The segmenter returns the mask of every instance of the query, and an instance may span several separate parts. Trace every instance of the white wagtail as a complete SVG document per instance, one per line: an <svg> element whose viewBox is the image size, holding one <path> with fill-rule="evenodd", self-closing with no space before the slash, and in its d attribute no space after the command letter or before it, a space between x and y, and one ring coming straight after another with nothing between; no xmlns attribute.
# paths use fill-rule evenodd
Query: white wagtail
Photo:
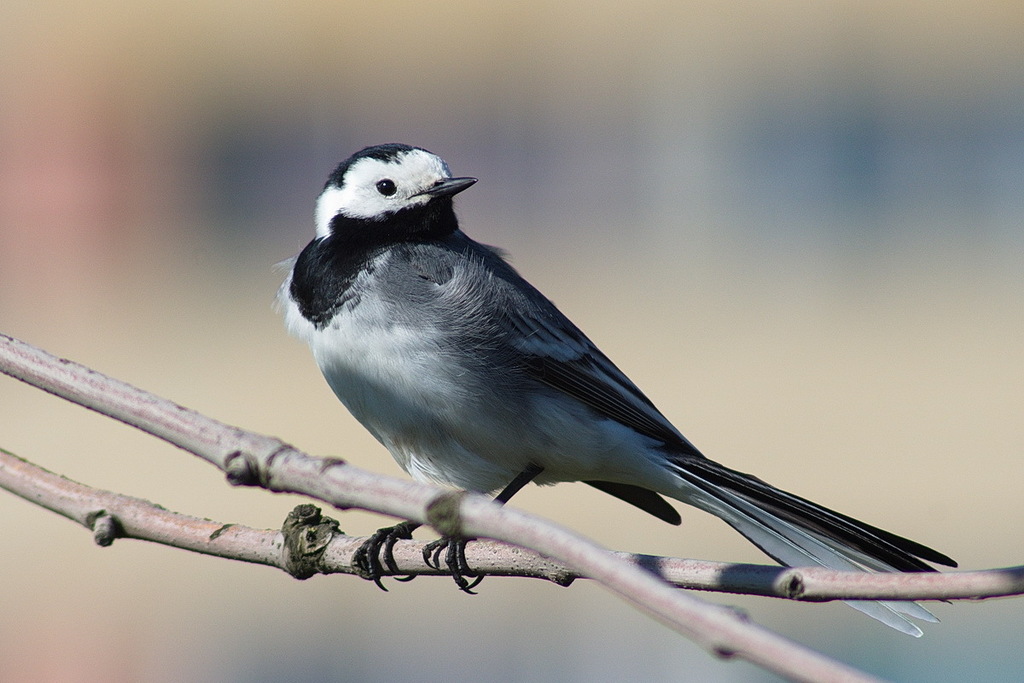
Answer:
<svg viewBox="0 0 1024 683"><path fill-rule="evenodd" d="M477 182L475 178L453 177L443 159L423 149L398 143L364 148L340 164L330 176L316 206L316 237L296 258L278 296L290 331L307 342L319 367L338 398L414 478L481 492L501 491L496 498L502 504L530 481L541 485L580 480L674 525L681 517L662 495L693 505L722 519L783 565L870 571L935 571L925 561L956 567L947 555L823 507L705 458L658 410L655 406L556 306L518 274L496 250L473 241L459 229L452 197ZM920 636L921 630L904 616L936 621L929 612L915 603L855 601L852 606L903 632ZM383 570L378 554L384 549L385 563L394 571L390 550L397 538L408 538L415 525L409 523L379 531L363 549L359 561L377 583ZM457 543L444 540L436 548L448 547L448 566L465 590L465 560L451 554Z"/></svg>

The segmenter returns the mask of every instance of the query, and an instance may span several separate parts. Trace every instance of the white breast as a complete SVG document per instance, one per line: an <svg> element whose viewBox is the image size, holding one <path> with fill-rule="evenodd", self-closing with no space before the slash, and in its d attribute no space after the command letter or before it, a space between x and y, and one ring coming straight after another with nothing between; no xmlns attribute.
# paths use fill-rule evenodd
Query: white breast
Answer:
<svg viewBox="0 0 1024 683"><path fill-rule="evenodd" d="M364 271L353 284L362 292L356 304L341 309L326 327L319 329L303 317L288 293L290 278L284 283L278 297L289 331L309 344L315 360L334 392L350 412L388 449L403 468L418 479L449 483L476 490L492 490L492 481L507 482L509 465L494 465L465 449L451 435L451 426L464 419L465 403L473 400L458 379L459 366L439 362L444 356L439 343L441 332L426 321L416 327L398 321L391 304L380 297Z"/></svg>

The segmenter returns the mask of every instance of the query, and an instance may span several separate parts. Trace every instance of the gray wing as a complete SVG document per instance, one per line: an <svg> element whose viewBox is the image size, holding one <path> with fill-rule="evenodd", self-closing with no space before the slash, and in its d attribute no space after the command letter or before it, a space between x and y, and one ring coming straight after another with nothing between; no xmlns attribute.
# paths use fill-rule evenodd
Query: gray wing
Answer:
<svg viewBox="0 0 1024 683"><path fill-rule="evenodd" d="M625 425L644 435L660 441L675 451L699 456L697 449L675 429L646 396L572 323L544 298L544 305L531 314L520 309L505 320L516 332L511 336L522 356L523 366L530 376L548 386L579 400L600 415Z"/></svg>
<svg viewBox="0 0 1024 683"><path fill-rule="evenodd" d="M502 257L500 252L476 243L460 233L445 242L413 248L404 255L418 279L438 285L448 283L459 270L475 271L473 276L462 279L474 284L464 294L462 308L487 313L473 316L475 332L489 340L488 346L500 356L502 365L507 371L529 378L585 404L598 415L618 422L662 443L674 453L703 458L698 450L674 428L647 397L549 300L519 275ZM625 501L671 524L680 524L679 513L656 492L626 484L602 481L586 481L589 485Z"/></svg>
<svg viewBox="0 0 1024 683"><path fill-rule="evenodd" d="M640 433L663 442L673 452L703 459L699 451L675 429L653 404L595 345L548 300L530 287L543 303L533 316L519 308L505 319L515 332L511 335L527 374L547 386L572 397L588 406L598 414L626 425ZM618 498L670 524L678 525L682 522L679 513L656 492L640 487L615 482L585 481L589 485Z"/></svg>
<svg viewBox="0 0 1024 683"><path fill-rule="evenodd" d="M549 300L519 275L496 251L472 241L461 232L446 241L408 246L401 258L418 280L438 285L448 285L448 291L460 292L435 313L440 316L456 316L448 323L465 335L488 339L491 350L498 353L505 369L524 375L585 404L599 415L616 421L666 445L672 452L700 456L696 448L680 434L645 395ZM426 294L415 295L411 289L403 293L406 300L426 306L432 297Z"/></svg>

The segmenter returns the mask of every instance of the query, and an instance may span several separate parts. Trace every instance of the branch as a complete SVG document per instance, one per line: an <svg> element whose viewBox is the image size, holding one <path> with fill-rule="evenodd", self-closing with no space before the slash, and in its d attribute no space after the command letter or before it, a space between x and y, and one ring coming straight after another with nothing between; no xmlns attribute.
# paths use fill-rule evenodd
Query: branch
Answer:
<svg viewBox="0 0 1024 683"><path fill-rule="evenodd" d="M342 509L358 508L430 524L443 535L493 538L525 546L564 563L576 574L589 576L626 600L718 656L736 656L795 680L871 680L867 676L744 620L730 610L711 605L680 592L644 570L623 561L598 546L565 529L522 512L498 506L485 497L371 474L338 460L324 460L307 455L277 439L232 427L5 335L0 335L0 370L20 380L138 428L193 453L224 471L231 484L261 486L271 491L306 494ZM100 515L103 540L112 536L123 522ZM232 533L229 527L216 537Z"/></svg>
<svg viewBox="0 0 1024 683"><path fill-rule="evenodd" d="M355 551L369 538L350 536L339 530L335 521L320 516L318 508L301 504L289 516L284 531L259 529L176 513L149 501L87 486L46 470L0 448L0 488L68 518L93 531L97 544L107 547L117 538L144 540L204 554L274 567L300 578L335 573L362 575L354 560ZM618 558L651 572L678 588L782 598L814 602L840 599L967 600L1024 595L1024 567L958 573L882 574L716 562L616 552ZM469 566L479 575L545 579L565 587L581 576L562 564L530 550L499 541L479 540L467 543L466 555ZM447 572L423 561L424 541L399 541L393 549L399 576L448 576ZM283 540L291 535L296 539L290 548Z"/></svg>

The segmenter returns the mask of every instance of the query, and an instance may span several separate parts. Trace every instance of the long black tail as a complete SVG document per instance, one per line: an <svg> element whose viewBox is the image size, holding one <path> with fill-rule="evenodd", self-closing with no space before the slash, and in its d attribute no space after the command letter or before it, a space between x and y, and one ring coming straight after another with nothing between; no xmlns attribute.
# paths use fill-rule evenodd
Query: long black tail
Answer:
<svg viewBox="0 0 1024 683"><path fill-rule="evenodd" d="M735 471L703 458L680 455L671 465L683 484L677 493L663 492L719 516L775 560L787 566L820 566L843 571L916 572L935 571L927 562L953 567L957 563L947 556L923 545L867 524L776 488L750 475ZM893 601L849 601L852 606L897 629L912 635L921 635L921 630L903 615L933 621L934 617L917 603Z"/></svg>

